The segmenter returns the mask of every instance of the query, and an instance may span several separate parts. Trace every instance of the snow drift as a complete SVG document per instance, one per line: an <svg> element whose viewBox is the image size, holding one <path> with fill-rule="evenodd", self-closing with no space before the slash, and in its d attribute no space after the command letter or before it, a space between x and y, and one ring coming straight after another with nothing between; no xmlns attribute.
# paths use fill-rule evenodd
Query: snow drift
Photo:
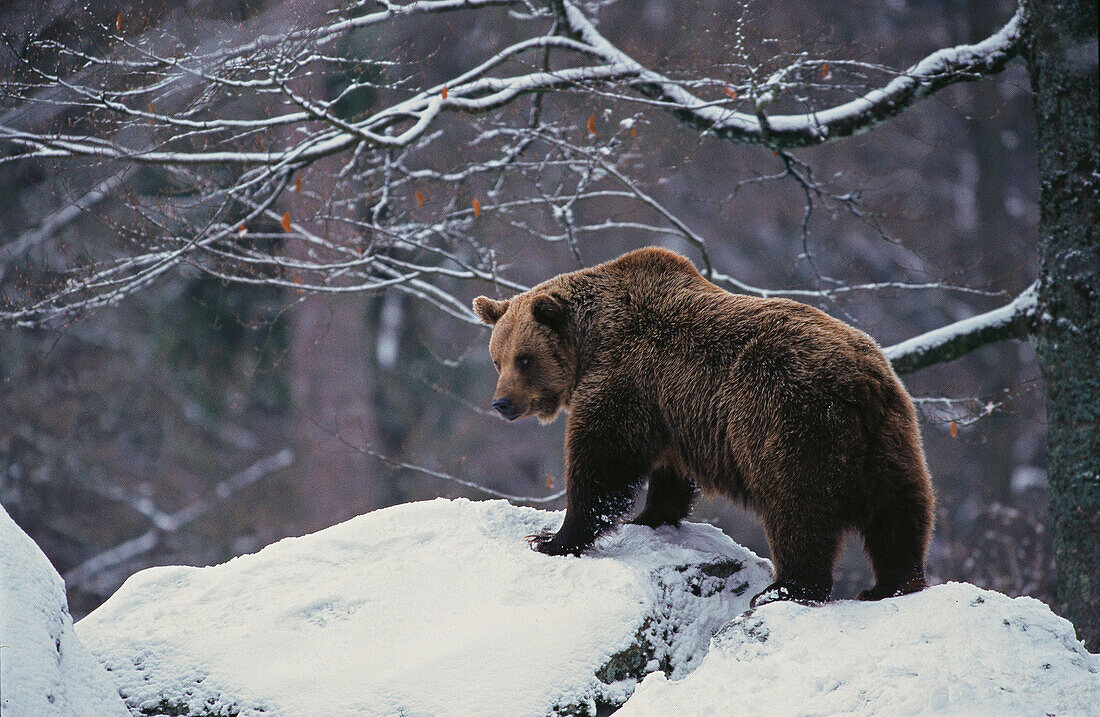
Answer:
<svg viewBox="0 0 1100 717"><path fill-rule="evenodd" d="M76 632L109 671L95 664L73 635L60 579L32 542L0 513L4 716L161 714L311 717L349 715L587 715L621 706L623 716L743 714L1094 714L1100 701L1100 657L1085 652L1069 624L1035 599L1008 597L964 584L940 585L917 594L873 603L842 601L815 608L782 602L747 611L748 599L770 581L770 566L711 526L688 524L681 529L628 526L582 558L544 556L528 549L523 537L559 523L563 515L490 502L438 500L383 509L306 537L290 539L211 568L153 568L133 576L109 601L76 626Z"/></svg>
<svg viewBox="0 0 1100 717"><path fill-rule="evenodd" d="M103 669L75 636L62 579L39 548L0 506L0 659L0 714L13 717L124 717L129 714Z"/></svg>
<svg viewBox="0 0 1100 717"><path fill-rule="evenodd" d="M672 682L659 672L647 676L617 716L628 717L668 715L683 717L735 713L774 716L815 714L900 715L939 714L966 715L1095 715L1100 707L1100 656L1088 653L1076 639L1071 623L1053 614L1045 604L1025 596L1014 599L967 584L950 582L918 593L874 603L842 601L816 607L774 602L739 616L718 633L701 665L687 678Z"/></svg>
<svg viewBox="0 0 1100 717"><path fill-rule="evenodd" d="M211 568L152 568L133 576L112 598L76 626L79 634L110 670L131 710L177 714L304 715L499 715L592 714L599 705L621 705L644 674L661 668L675 678L688 674L706 652L712 634L747 607L749 598L770 582L770 565L708 525L688 525L680 530L627 526L585 558L548 557L529 550L524 537L560 523L562 515L512 506L502 501L439 500L380 510L306 537L283 540L257 553Z"/></svg>

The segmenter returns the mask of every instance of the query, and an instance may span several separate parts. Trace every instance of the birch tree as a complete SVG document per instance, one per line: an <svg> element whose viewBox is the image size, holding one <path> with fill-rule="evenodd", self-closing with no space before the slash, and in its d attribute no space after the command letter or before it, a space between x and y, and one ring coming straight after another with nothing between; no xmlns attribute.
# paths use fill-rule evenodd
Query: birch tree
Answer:
<svg viewBox="0 0 1100 717"><path fill-rule="evenodd" d="M1096 9L1091 3L1025 2L996 32L979 42L940 49L904 69L805 51L785 51L760 61L739 49L744 27L733 23L734 54L724 72L675 75L642 63L600 31L600 2L513 0L354 1L333 7L323 23L227 44L213 40L185 49L170 36L128 33L126 16L100 29L103 51L47 40L57 70L27 63L4 90L0 131L4 162L39 162L88 175L87 189L33 230L4 240L0 270L24 272L3 282L0 320L10 326L58 326L124 299L175 272L195 271L240 284L275 286L296 293L396 292L429 304L451 321L475 324L466 299L488 283L505 293L526 289L516 267L507 265L478 226L484 214L525 240L565 246L575 255L608 231L630 231L642 242L673 235L691 247L705 277L731 291L824 303L851 292L943 290L943 283L837 283L823 277L811 288L769 288L744 281L712 258L715 239L702 234L658 198L637 174L639 123L654 112L674 117L684 132L757 147L780 161L779 171L753 181L787 181L805 200L801 237L809 257L809 216L820 208L864 216L861 198L815 176L806 150L873 131L948 86L995 75L1016 59L1027 60L1035 94L1042 178L1042 269L1034 284L1000 307L885 348L898 373L913 372L1003 340L1034 340L1040 352L1048 404L1051 502L1062 607L1094 651L1100 638L1100 452L1096 420L1100 398L1097 270ZM354 33L458 13L504 13L517 39L431 83L394 57L348 56L344 41ZM112 244L59 253L45 269L18 269L18 257L51 240L56 228L109 197L128 206ZM579 134L575 117L550 107L554 101L616 103L618 122L591 113ZM347 79L334 98L317 91L318 79L337 74ZM243 102L260 112L239 112Z"/></svg>

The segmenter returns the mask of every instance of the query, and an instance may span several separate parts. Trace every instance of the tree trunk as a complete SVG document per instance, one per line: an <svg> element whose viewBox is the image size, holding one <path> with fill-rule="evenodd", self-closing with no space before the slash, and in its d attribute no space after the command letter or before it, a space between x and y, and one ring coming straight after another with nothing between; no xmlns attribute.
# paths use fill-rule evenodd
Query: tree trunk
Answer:
<svg viewBox="0 0 1100 717"><path fill-rule="evenodd" d="M1037 123L1040 190L1040 322L1036 344L1044 379L1047 405L1050 509L1055 549L1058 609L1075 624L1080 637L1091 651L1100 651L1100 403L1100 177L1098 162L1097 8L1094 0L1030 0L1025 38Z"/></svg>

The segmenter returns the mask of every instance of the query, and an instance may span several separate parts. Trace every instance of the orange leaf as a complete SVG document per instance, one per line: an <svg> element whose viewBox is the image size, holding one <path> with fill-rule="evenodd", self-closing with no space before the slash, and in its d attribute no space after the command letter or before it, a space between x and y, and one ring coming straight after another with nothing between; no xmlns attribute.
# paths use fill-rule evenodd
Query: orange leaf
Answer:
<svg viewBox="0 0 1100 717"><path fill-rule="evenodd" d="M241 225L238 230L238 235L242 237L246 234L248 230L246 225Z"/></svg>
<svg viewBox="0 0 1100 717"><path fill-rule="evenodd" d="M822 77L825 79L829 79L831 75L829 63L823 63L822 68Z"/></svg>
<svg viewBox="0 0 1100 717"><path fill-rule="evenodd" d="M477 198L472 198L472 205L475 218L479 217L481 213L482 207L481 209L481 204Z"/></svg>
<svg viewBox="0 0 1100 717"><path fill-rule="evenodd" d="M779 157L779 154L775 149L771 150L773 155L776 157Z"/></svg>
<svg viewBox="0 0 1100 717"><path fill-rule="evenodd" d="M950 423L950 431L952 438L956 438L958 433L957 424L953 419Z"/></svg>
<svg viewBox="0 0 1100 717"><path fill-rule="evenodd" d="M294 189L295 193L300 193L302 186L302 180L301 176L296 178L295 185Z"/></svg>
<svg viewBox="0 0 1100 717"><path fill-rule="evenodd" d="M631 127L630 132L632 138L637 138L637 134L636 129L637 128Z"/></svg>
<svg viewBox="0 0 1100 717"><path fill-rule="evenodd" d="M547 489L551 489L554 487L554 483L552 475L547 474L545 478L546 485Z"/></svg>
<svg viewBox="0 0 1100 717"><path fill-rule="evenodd" d="M448 95L448 90L446 86L444 86L441 91L441 95L442 99L446 100Z"/></svg>
<svg viewBox="0 0 1100 717"><path fill-rule="evenodd" d="M285 232L291 232L291 227L290 214L287 210L281 218L281 226Z"/></svg>
<svg viewBox="0 0 1100 717"><path fill-rule="evenodd" d="M595 114L592 114L588 119L586 125L588 132L592 135L596 135L595 118Z"/></svg>
<svg viewBox="0 0 1100 717"><path fill-rule="evenodd" d="M732 99L738 99L738 94L735 89L728 85L726 85L724 89L725 93Z"/></svg>
<svg viewBox="0 0 1100 717"><path fill-rule="evenodd" d="M120 33L122 32L122 12L120 11L117 16L116 21L116 31Z"/></svg>
<svg viewBox="0 0 1100 717"><path fill-rule="evenodd" d="M418 189L415 193L415 197L416 203L418 207L423 206L425 202L425 196L423 192Z"/></svg>

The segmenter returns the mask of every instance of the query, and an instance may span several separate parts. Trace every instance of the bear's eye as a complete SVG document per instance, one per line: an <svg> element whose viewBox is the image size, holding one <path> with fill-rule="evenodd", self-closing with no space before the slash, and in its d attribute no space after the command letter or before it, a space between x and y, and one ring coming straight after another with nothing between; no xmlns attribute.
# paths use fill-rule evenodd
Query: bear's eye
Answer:
<svg viewBox="0 0 1100 717"><path fill-rule="evenodd" d="M500 363L495 360L492 362L494 367L499 374L500 371Z"/></svg>
<svg viewBox="0 0 1100 717"><path fill-rule="evenodd" d="M532 358L529 356L521 356L516 358L516 363L519 369L525 369L529 367L532 362Z"/></svg>

